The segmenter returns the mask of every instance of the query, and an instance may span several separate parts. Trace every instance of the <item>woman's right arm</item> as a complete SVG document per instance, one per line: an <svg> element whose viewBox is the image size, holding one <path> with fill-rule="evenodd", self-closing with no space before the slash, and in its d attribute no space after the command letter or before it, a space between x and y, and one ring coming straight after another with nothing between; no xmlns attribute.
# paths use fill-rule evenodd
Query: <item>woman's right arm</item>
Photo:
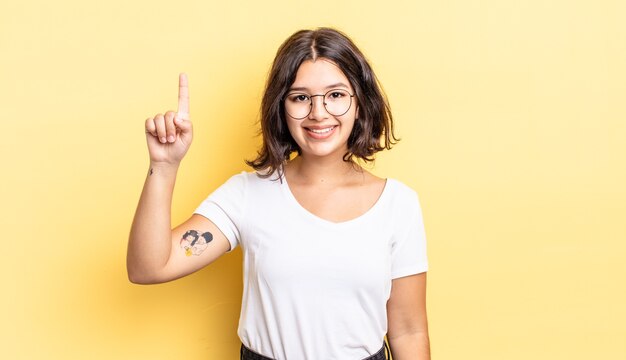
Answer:
<svg viewBox="0 0 626 360"><path fill-rule="evenodd" d="M178 168L192 141L192 126L189 115L188 79L184 73L179 76L179 99L177 112L169 111L163 115L159 114L146 120L146 137L150 158L150 165L149 169L130 232L127 255L127 266L128 276L131 282L143 284L161 283L185 276L209 264L230 249L229 242L219 229L208 219L199 215L192 215L187 221L171 230L171 202Z"/></svg>

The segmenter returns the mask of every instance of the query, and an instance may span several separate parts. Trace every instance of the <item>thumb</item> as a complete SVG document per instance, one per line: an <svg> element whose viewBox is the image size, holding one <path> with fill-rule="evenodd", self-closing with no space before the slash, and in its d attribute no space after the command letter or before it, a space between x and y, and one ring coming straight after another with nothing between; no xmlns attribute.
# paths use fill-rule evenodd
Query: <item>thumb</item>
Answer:
<svg viewBox="0 0 626 360"><path fill-rule="evenodd" d="M181 117L177 114L174 119L174 123L180 130L180 135L183 140L186 140L191 139L192 133L192 124L190 120L186 120Z"/></svg>

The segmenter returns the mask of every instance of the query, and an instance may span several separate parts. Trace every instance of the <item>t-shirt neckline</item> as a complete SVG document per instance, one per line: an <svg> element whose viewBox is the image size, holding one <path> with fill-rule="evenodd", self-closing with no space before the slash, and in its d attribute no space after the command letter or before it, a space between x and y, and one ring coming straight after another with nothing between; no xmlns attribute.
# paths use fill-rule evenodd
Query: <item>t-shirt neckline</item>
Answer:
<svg viewBox="0 0 626 360"><path fill-rule="evenodd" d="M292 192L289 186L285 175L283 174L282 179L277 181L280 183L280 188L291 204L298 212L318 223L326 226L335 227L339 227L346 226L363 221L372 215L386 198L388 193L390 192L391 182L394 180L390 178L385 178L385 184L377 200L368 210L354 218L339 222L330 221L312 213L301 205Z"/></svg>

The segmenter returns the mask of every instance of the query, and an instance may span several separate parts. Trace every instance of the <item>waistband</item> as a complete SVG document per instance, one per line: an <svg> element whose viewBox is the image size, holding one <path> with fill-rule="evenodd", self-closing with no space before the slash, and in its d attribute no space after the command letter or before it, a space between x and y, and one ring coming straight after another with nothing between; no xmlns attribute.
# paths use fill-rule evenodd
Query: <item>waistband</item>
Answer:
<svg viewBox="0 0 626 360"><path fill-rule="evenodd" d="M273 360L272 358L266 357L255 352L249 349L242 344L240 351L240 360ZM384 343L380 350L374 354L368 357L362 360L385 360L390 359L390 351L386 341Z"/></svg>

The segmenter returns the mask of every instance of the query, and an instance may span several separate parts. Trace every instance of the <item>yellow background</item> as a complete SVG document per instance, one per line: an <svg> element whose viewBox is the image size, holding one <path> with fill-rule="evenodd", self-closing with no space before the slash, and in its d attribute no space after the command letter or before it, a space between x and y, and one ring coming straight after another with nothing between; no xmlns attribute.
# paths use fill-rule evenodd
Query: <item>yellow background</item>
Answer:
<svg viewBox="0 0 626 360"><path fill-rule="evenodd" d="M131 285L126 278L125 255L128 232L148 166L143 124L147 117L176 108L178 72L189 73L194 143L180 170L173 205L173 223L182 222L209 193L231 175L246 168L242 159L253 157L258 141L255 124L264 80L278 45L296 29L332 25L346 31L369 57L390 99L402 143L378 157L374 173L404 181L419 192L424 212L430 261L428 303L433 359L626 359L626 138L626 7L623 1L305 1L12 1L0 4L0 128L2 227L0 359L236 359L239 343L236 334L241 292L241 254L238 250L196 274L168 284L153 286Z"/></svg>

